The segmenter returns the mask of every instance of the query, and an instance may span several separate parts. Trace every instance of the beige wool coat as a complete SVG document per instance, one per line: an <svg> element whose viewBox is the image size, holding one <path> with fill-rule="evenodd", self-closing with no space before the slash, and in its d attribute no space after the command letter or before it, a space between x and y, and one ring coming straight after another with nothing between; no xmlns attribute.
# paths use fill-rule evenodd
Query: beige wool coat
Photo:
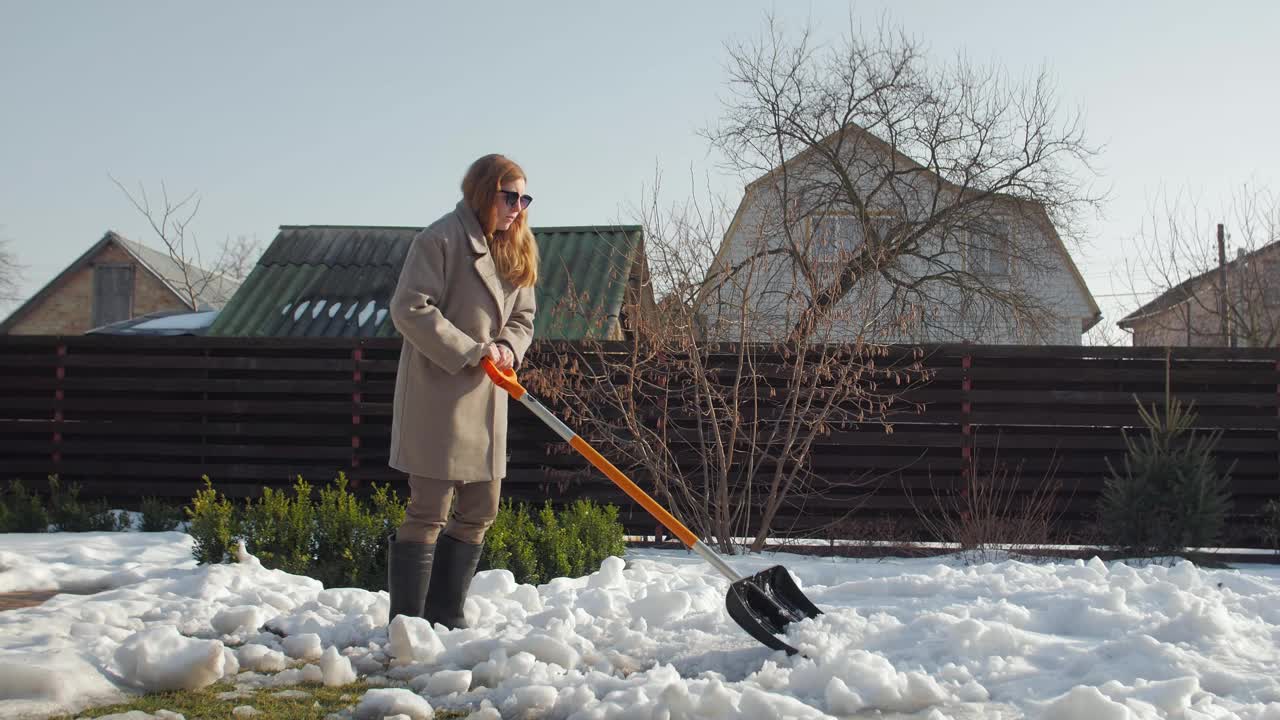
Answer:
<svg viewBox="0 0 1280 720"><path fill-rule="evenodd" d="M391 301L389 314L404 340L396 378L389 466L409 474L466 483L502 479L506 473L507 394L490 381L479 364L490 342L504 341L512 348L518 367L532 341L536 299L533 287L517 288L500 278L477 216L463 201L456 208L419 233L412 242Z"/></svg>

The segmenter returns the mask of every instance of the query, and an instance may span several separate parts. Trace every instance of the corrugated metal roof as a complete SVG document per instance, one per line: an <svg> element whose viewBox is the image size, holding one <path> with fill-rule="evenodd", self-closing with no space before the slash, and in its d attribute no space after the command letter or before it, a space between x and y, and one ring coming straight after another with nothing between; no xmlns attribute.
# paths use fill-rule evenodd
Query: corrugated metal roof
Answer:
<svg viewBox="0 0 1280 720"><path fill-rule="evenodd" d="M284 226L253 270L223 310L207 334L218 336L390 337L398 335L386 311L410 243L421 228L353 226ZM643 276L636 263L642 262L642 234L639 226L533 228L541 254L535 333L540 338L561 340L617 337L619 316L629 283Z"/></svg>

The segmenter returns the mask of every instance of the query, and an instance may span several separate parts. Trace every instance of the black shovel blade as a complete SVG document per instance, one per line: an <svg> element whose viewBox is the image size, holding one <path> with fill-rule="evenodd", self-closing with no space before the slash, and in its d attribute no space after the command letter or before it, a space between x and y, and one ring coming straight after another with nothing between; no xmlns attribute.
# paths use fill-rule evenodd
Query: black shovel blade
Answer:
<svg viewBox="0 0 1280 720"><path fill-rule="evenodd" d="M776 636L783 633L789 623L823 614L799 589L785 568L779 565L767 569L731 584L726 600L727 609L731 617L753 637L772 649L785 651L789 655L797 654L797 650Z"/></svg>

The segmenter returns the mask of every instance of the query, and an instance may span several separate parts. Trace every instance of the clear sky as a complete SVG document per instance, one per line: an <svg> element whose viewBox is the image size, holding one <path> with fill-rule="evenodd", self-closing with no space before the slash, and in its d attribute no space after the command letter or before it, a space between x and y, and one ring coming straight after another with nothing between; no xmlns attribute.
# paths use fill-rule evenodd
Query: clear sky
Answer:
<svg viewBox="0 0 1280 720"><path fill-rule="evenodd" d="M1280 189L1280 42L1280 3L1129 0L1122 2L759 2L748 0L617 2L189 2L0 0L0 234L28 270L23 287L33 293L110 229L154 245L158 244L109 176L157 191L162 180L176 194L198 191L204 201L193 228L209 248L235 235L256 237L265 248L280 224L426 224L454 206L465 165L484 152L506 152L528 170L534 226L622 222L660 167L668 200L688 191L688 173L715 172L718 159L696 131L718 118L725 86L725 44L757 35L770 8L793 27L811 19L823 31L847 27L849 15L873 25L884 13L943 60L958 50L1022 76L1046 65L1055 74L1063 104L1084 110L1089 140L1105 145L1098 182L1111 190L1104 217L1090 219L1088 242L1072 251L1112 323L1133 299L1107 297L1128 288L1112 276L1123 261L1122 240L1137 233L1158 190L1189 190L1211 204L1245 182ZM712 183L736 205L742 179L716 175Z"/></svg>

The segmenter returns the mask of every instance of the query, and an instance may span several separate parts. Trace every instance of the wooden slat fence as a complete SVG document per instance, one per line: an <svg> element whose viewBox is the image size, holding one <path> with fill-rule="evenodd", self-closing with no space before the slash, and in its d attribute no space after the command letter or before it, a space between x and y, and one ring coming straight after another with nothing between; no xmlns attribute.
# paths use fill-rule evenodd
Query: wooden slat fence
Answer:
<svg viewBox="0 0 1280 720"><path fill-rule="evenodd" d="M315 486L345 470L357 483L392 482L405 493L405 477L386 466L399 340L274 338L0 337L0 480L19 478L38 488L49 473L82 484L85 495L119 499L146 496L191 497L207 473L229 497L255 496L266 486L288 486L299 473ZM933 379L908 395L926 411L894 414L892 433L873 423L843 428L819 439L811 465L828 490L822 501L788 509L777 520L785 527L818 525L846 512L902 514L965 486L969 473L986 474L995 462L1018 469L1019 488L1032 489L1051 470L1064 489L1060 502L1073 518L1084 518L1095 507L1111 462L1120 463L1124 448L1121 430L1139 425L1134 396L1147 404L1163 402L1167 351L1157 348L1034 347L949 345L922 348ZM1233 463L1234 514L1243 523L1280 493L1280 352L1273 350L1176 349L1167 368L1174 393L1196 404L1201 427L1224 429L1217 456L1224 469ZM618 503L631 527L651 531L653 523L555 439L540 423L515 404L511 415L508 495L530 499L589 497ZM528 360L535 367L566 348L537 345Z"/></svg>

